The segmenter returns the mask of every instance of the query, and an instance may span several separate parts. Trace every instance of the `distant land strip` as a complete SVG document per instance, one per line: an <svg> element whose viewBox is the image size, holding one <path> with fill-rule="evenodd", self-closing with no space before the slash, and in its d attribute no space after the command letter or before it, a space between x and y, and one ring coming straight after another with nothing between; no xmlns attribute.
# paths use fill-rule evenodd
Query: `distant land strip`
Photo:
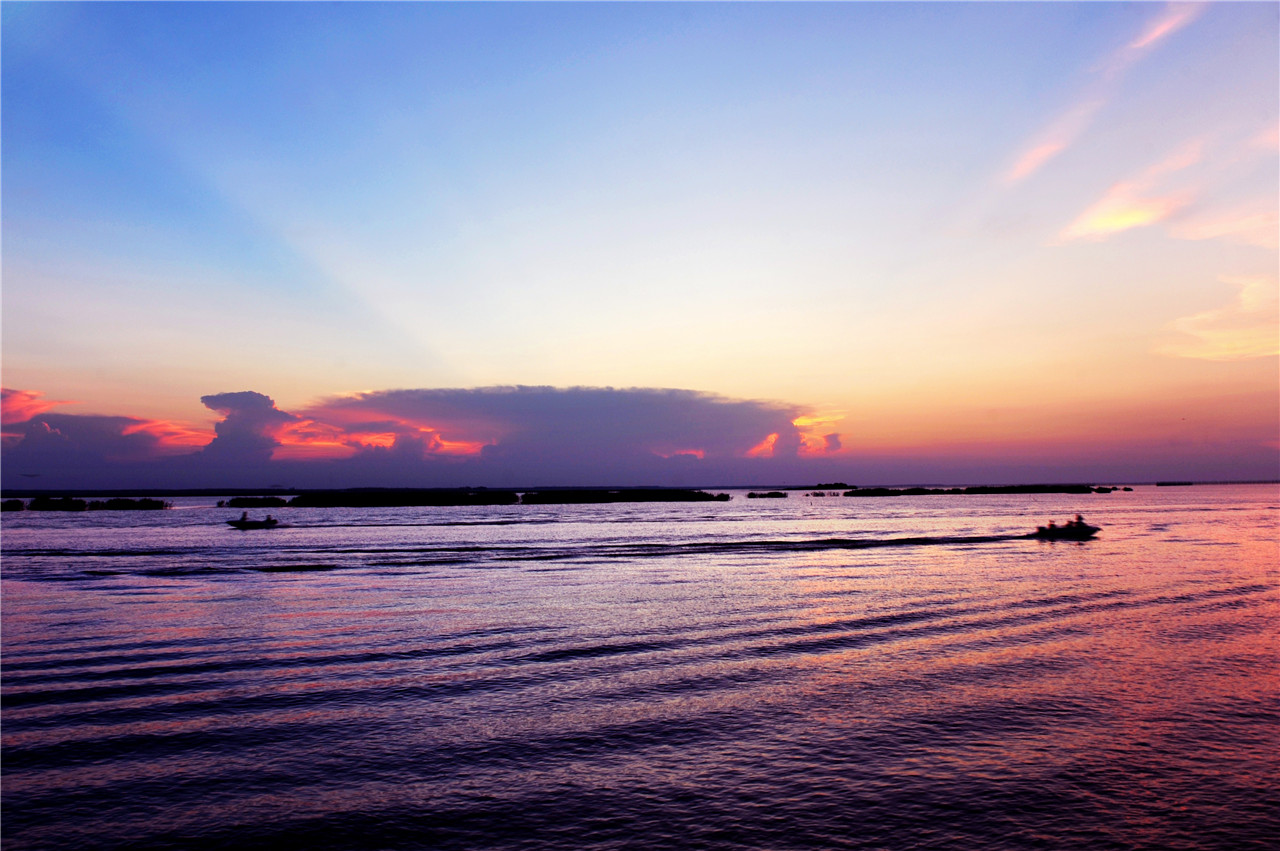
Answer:
<svg viewBox="0 0 1280 851"><path fill-rule="evenodd" d="M730 494L683 488L543 488L539 489L479 488L431 488L427 489L367 488L331 490L281 491L275 490L241 491L218 505L233 508L317 507L352 507L356 508L537 505L729 501ZM1081 484L1036 484L1032 485L989 485L947 488L908 487L904 488L866 487L833 492L815 491L808 496L887 497L945 495L1074 494L1108 493L1127 488ZM28 510L80 511L105 508L121 510L167 508L169 504L147 499L133 500L118 498L118 492L67 492L30 491L9 493L0 505L5 511ZM227 491L165 492L164 496L227 496ZM749 492L748 497L785 498L792 488L764 493ZM106 503L86 503L85 497L117 495ZM16 497L32 496L30 504ZM849 487L841 483L834 483L837 488Z"/></svg>
<svg viewBox="0 0 1280 851"><path fill-rule="evenodd" d="M0 492L0 500L73 497L87 500L120 497L182 498L205 497L228 499L277 497L282 499L271 506L287 505L292 497L322 494L389 494L391 499L414 499L416 494L515 494L585 492L646 493L690 490L658 486L622 487L613 486L553 487L514 487L488 488L481 486L445 488L380 488L312 489L275 485L261 488L224 487L220 488L9 488ZM767 485L771 492L807 492L811 496L910 496L921 495L1097 493L1131 489L1127 486L1104 486L1073 484L982 485L947 487L934 486L854 487L842 482L812 485ZM1278 479L1252 479L1248 480L1163 481L1131 482L1135 486L1244 485L1280 485ZM703 491L747 490L751 485L703 485ZM412 501L392 502L386 505L415 505ZM517 504L520 500L508 500L493 504ZM606 501L583 498L581 502ZM664 501L662 497L654 497L648 501ZM481 504L462 501L454 504ZM445 501L425 504L450 504Z"/></svg>

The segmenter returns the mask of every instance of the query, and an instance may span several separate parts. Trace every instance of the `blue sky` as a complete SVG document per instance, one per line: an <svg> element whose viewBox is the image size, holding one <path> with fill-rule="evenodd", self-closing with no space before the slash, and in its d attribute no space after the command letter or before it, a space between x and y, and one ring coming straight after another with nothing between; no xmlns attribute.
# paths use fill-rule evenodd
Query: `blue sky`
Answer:
<svg viewBox="0 0 1280 851"><path fill-rule="evenodd" d="M1090 441L1142 451L1179 443L1223 453L1223 473L1273 464L1277 409L1277 7L1274 3L823 4L7 3L3 4L3 384L62 403L61 413L125 415L209 430L219 417L198 400L211 393L256 390L291 412L382 389L507 386L674 388L796 405L843 437L840 458L971 455L1008 444L1049 453L1067 441L1085 462Z"/></svg>

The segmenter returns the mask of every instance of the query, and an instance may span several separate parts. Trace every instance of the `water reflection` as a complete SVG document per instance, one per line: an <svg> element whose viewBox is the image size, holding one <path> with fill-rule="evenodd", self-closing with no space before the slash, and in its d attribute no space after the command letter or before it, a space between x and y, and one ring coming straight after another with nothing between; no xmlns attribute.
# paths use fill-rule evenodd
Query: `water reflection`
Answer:
<svg viewBox="0 0 1280 851"><path fill-rule="evenodd" d="M940 533L969 501L876 507L874 516L846 517L836 500L753 516L744 504L686 517L669 507L602 514L542 509L537 522L484 525L482 512L391 527L294 528L279 550L241 540L220 544L201 526L136 531L131 550L110 530L25 527L4 539L4 840L13 847L233 844L248 847L300 842L318 847L588 847L634 843L718 846L1069 845L1262 844L1280 828L1274 774L1279 596L1270 493L1206 492L1200 503L1150 505L1141 492L1088 515L1105 519L1108 537L1084 547L1047 547L1028 542L912 548L776 552L672 547L663 555L627 556L615 546ZM966 521L976 531L1020 528L1028 508L991 499ZM259 572L262 566L338 564L342 569ZM113 564L114 575L85 575L83 564ZM445 548L463 559L450 564L422 557ZM1034 507L1039 514L1069 514L1050 502ZM565 555L511 559L515 552Z"/></svg>

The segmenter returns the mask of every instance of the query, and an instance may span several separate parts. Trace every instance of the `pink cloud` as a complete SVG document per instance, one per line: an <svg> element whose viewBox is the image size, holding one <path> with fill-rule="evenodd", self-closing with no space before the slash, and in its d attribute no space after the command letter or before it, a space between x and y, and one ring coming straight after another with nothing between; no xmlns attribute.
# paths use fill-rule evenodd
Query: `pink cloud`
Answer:
<svg viewBox="0 0 1280 851"><path fill-rule="evenodd" d="M1054 120L1029 148L1019 156L1014 164L1006 173L1003 179L1006 184L1017 183L1029 177L1069 147L1091 124L1096 114L1105 102L1100 98L1094 97L1078 103Z"/></svg>
<svg viewBox="0 0 1280 851"><path fill-rule="evenodd" d="M1202 13L1204 8L1202 4L1192 4L1174 3L1167 6L1161 16L1150 23L1141 35L1127 46L1126 51L1144 52L1150 49L1173 33L1181 29L1193 21Z"/></svg>
<svg viewBox="0 0 1280 851"><path fill-rule="evenodd" d="M26 422L38 415L46 412L59 405L70 404L65 401L43 400L41 392L3 388L0 392L0 424L7 426Z"/></svg>
<svg viewBox="0 0 1280 851"><path fill-rule="evenodd" d="M142 420L124 429L122 434L126 436L143 433L154 438L156 447L163 452L175 454L192 450L207 445L215 436L214 432L204 428L194 427L186 423L169 420Z"/></svg>

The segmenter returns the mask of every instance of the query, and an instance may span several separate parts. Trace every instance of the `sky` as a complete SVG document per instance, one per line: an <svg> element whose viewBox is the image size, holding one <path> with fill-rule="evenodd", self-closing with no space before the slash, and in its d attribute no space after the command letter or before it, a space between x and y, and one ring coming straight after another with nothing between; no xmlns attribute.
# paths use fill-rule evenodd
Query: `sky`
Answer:
<svg viewBox="0 0 1280 851"><path fill-rule="evenodd" d="M3 488L655 485L1119 482L1280 479L1280 6L1275 3L2 3L0 21Z"/></svg>

